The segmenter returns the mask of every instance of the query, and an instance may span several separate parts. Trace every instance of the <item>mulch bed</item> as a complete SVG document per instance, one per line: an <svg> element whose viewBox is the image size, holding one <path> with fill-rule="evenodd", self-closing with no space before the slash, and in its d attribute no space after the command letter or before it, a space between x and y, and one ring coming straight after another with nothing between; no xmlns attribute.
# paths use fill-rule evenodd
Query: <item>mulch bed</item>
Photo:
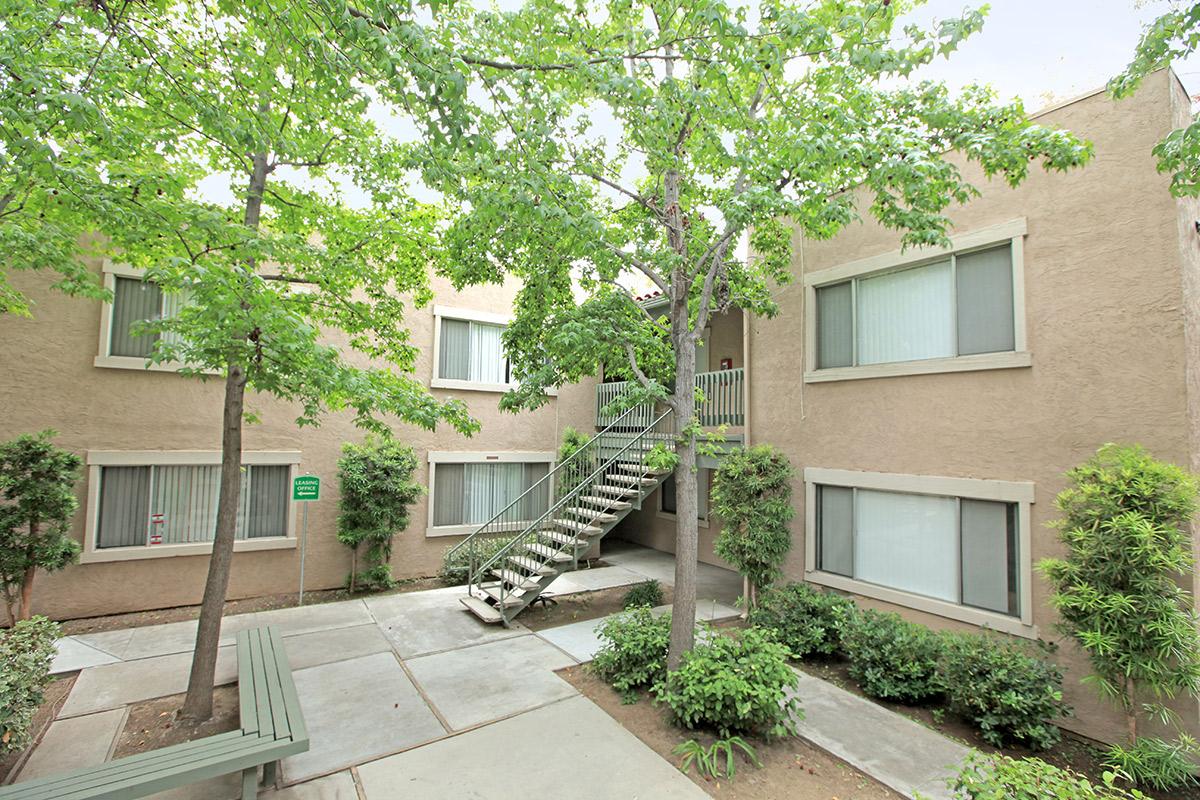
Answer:
<svg viewBox="0 0 1200 800"><path fill-rule="evenodd" d="M623 610L622 600L634 585L613 588L553 597L554 603L543 604L536 602L522 611L518 619L521 624L534 631L539 631L575 622L603 617ZM663 599L661 604L668 604L672 602L673 594L671 587L663 586Z"/></svg>
<svg viewBox="0 0 1200 800"><path fill-rule="evenodd" d="M114 758L121 758L235 730L239 727L238 693L236 686L222 686L215 690L213 700L213 717L199 724L192 724L178 719L178 712L183 704L185 695L181 694L159 698L131 705L114 753Z"/></svg>

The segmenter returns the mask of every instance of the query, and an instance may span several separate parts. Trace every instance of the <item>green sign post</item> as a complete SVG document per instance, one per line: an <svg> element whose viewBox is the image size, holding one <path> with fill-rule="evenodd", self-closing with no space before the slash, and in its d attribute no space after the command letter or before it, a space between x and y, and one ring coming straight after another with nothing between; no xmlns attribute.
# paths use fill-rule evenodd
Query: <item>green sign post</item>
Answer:
<svg viewBox="0 0 1200 800"><path fill-rule="evenodd" d="M305 566L307 535L308 502L319 500L320 488L320 480L317 476L309 475L303 475L294 477L292 496L293 501L303 502L300 574L299 579L300 583L299 590L298 605L303 605Z"/></svg>

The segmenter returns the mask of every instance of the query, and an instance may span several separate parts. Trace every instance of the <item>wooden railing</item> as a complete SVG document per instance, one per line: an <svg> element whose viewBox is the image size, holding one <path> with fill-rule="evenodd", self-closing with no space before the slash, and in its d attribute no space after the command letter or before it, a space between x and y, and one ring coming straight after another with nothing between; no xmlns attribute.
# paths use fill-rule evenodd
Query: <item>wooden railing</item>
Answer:
<svg viewBox="0 0 1200 800"><path fill-rule="evenodd" d="M705 399L697 404L697 415L702 426L713 427L722 425L739 426L744 425L744 369L739 368L696 374L696 385L703 393ZM606 411L631 386L630 382L598 383L596 396L597 404L596 427L606 428L624 414L626 409ZM624 419L644 425L649 424L655 417L656 408L648 403L633 407L635 411Z"/></svg>

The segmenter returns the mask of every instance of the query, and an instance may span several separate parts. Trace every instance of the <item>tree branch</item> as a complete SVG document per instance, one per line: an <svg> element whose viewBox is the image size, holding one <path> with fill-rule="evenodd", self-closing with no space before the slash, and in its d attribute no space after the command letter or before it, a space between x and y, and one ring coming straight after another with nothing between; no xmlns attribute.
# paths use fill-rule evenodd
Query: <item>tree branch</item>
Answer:
<svg viewBox="0 0 1200 800"><path fill-rule="evenodd" d="M651 265L620 249L607 242L603 242L604 247L625 261L628 265L641 272L654 283L664 295L668 293L668 287L664 278Z"/></svg>

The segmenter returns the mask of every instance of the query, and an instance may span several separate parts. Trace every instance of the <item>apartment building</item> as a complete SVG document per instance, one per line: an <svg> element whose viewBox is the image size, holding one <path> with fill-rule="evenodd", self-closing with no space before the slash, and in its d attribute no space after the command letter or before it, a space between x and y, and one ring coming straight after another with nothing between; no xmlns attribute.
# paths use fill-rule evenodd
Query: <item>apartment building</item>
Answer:
<svg viewBox="0 0 1200 800"><path fill-rule="evenodd" d="M744 435L750 443L770 443L784 450L797 471L793 544L786 575L848 593L863 605L893 610L935 628L991 629L1022 637L1058 640L1046 585L1033 568L1040 559L1062 553L1051 524L1066 472L1107 442L1141 443L1156 456L1197 470L1200 460L1200 207L1172 197L1150 151L1158 139L1189 120L1190 101L1174 74L1159 72L1131 99L1117 103L1099 91L1041 112L1039 121L1071 130L1095 143L1095 161L1066 175L1034 171L1017 190L963 166L983 195L953 212L952 246L943 250L901 250L898 236L869 220L851 226L830 242L794 237L794 282L776 293L782 312L775 320L743 319L736 313L713 322L709 359L745 369ZM1078 714L1068 725L1103 739L1121 736L1120 718L1077 681L1087 672L1086 660L1072 644L1063 641L1058 657L1068 671L1066 687ZM673 496L666 484L641 512L628 518L616 535L661 549L673 548ZM719 523L701 521L701 559L719 563L711 548ZM1194 702L1180 702L1178 711L1193 734L1200 727Z"/></svg>

